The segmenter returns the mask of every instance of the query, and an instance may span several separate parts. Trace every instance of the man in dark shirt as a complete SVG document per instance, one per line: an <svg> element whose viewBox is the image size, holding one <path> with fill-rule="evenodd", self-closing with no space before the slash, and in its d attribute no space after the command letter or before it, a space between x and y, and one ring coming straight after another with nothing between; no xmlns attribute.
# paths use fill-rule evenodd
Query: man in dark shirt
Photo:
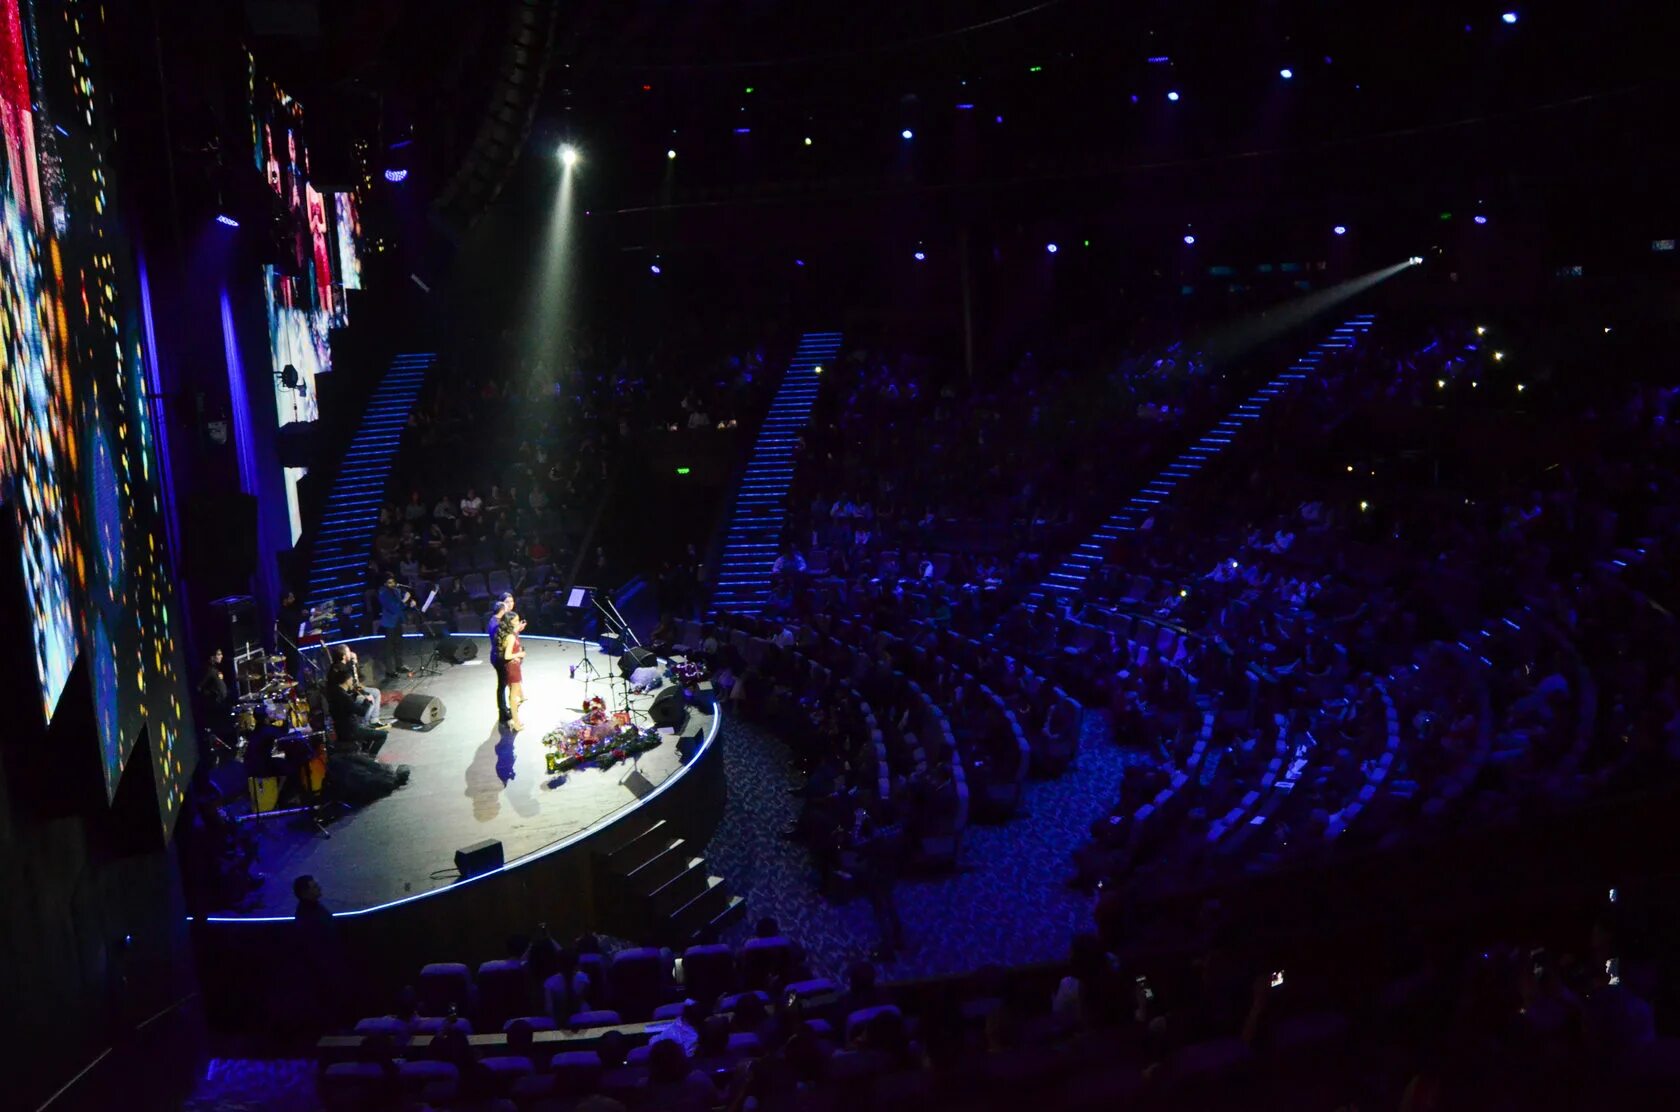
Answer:
<svg viewBox="0 0 1680 1112"><path fill-rule="evenodd" d="M341 748L373 749L387 737L384 731L363 726L362 713L351 689L352 675L347 671L339 671L335 682L328 684L325 692L328 713L334 725L337 743Z"/></svg>
<svg viewBox="0 0 1680 1112"><path fill-rule="evenodd" d="M229 697L229 689L221 670L224 654L219 647L210 652L205 671L197 686L197 691L202 699L207 712L213 719L218 721L227 713Z"/></svg>
<svg viewBox="0 0 1680 1112"><path fill-rule="evenodd" d="M387 575L378 595L379 614L377 625L386 638L387 669L395 675L403 672L403 657L402 638L407 606L409 602L408 591L397 584L395 575Z"/></svg>
<svg viewBox="0 0 1680 1112"><path fill-rule="evenodd" d="M487 626L490 660L497 676L497 705L499 722L511 721L511 711L508 705L508 685L506 665L500 654L499 624L502 616L514 609L514 597L509 591L497 599Z"/></svg>

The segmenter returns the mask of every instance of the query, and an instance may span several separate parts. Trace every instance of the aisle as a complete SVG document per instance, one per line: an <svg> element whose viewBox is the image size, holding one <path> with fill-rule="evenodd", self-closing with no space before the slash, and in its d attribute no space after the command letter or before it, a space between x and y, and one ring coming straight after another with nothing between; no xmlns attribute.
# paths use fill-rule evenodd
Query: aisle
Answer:
<svg viewBox="0 0 1680 1112"><path fill-rule="evenodd" d="M1091 821L1103 814L1116 798L1127 755L1103 737L1099 720L1093 714L1076 767L1055 780L1028 783L1022 816L999 826L971 826L965 838L962 870L951 875L901 881L895 896L909 946L882 970L889 977L902 978L965 972L987 963L1016 964L1062 958L1074 934L1091 926L1091 900L1066 885L1073 849L1085 840ZM720 735L730 795L725 817L707 852L720 872L747 901L749 914L738 943L759 916L774 916L785 933L804 944L818 975L841 976L850 963L866 957L879 941L873 914L863 898L836 908L821 897L808 852L778 833L796 816L799 801L787 793L796 782L788 770L788 748L756 725L726 718Z"/></svg>

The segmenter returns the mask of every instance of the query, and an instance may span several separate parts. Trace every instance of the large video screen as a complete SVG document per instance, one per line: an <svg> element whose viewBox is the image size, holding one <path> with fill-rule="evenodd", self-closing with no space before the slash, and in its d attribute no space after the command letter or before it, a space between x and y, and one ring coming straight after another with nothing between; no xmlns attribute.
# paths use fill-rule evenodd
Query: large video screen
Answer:
<svg viewBox="0 0 1680 1112"><path fill-rule="evenodd" d="M256 71L254 60L247 56L254 160L289 215L283 265L265 267L265 292L279 423L312 422L319 417L316 377L332 370L329 331L349 323L345 289L360 287L359 220L352 193L322 193L312 184L302 105ZM285 477L292 540L295 544L303 531L296 487L307 470L287 467ZM283 375L288 366L296 376Z"/></svg>
<svg viewBox="0 0 1680 1112"><path fill-rule="evenodd" d="M3 477L23 542L21 559L43 716L50 722L79 653L85 655L92 683L107 798L113 795L141 730L149 730L165 831L170 829L196 756L188 725L171 567L161 508L161 479L149 405L134 261L116 210L111 115L98 63L102 10L95 0L0 0L0 287L0 343L4 349Z"/></svg>

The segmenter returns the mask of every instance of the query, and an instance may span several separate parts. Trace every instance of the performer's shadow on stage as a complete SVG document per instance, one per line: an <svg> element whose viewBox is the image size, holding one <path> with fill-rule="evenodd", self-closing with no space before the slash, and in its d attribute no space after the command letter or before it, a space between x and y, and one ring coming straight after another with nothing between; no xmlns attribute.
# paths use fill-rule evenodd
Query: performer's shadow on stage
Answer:
<svg viewBox="0 0 1680 1112"><path fill-rule="evenodd" d="M538 807L528 780L521 781L516 774L516 733L499 723L476 751L465 772L465 795L472 800L474 820L485 822L495 819L500 812L503 790L507 789L507 798L516 812L524 818L537 814Z"/></svg>

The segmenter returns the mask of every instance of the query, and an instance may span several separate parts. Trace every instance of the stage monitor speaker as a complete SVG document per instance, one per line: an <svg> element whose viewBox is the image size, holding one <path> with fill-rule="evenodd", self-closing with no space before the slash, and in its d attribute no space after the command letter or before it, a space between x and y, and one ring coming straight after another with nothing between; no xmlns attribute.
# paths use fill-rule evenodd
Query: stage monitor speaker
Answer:
<svg viewBox="0 0 1680 1112"><path fill-rule="evenodd" d="M398 705L394 713L396 720L428 727L444 719L445 707L442 701L433 695L416 692L405 696Z"/></svg>
<svg viewBox="0 0 1680 1112"><path fill-rule="evenodd" d="M671 685L662 690L654 699L649 709L650 720L655 727L668 727L680 730L687 720L687 703L679 686Z"/></svg>
<svg viewBox="0 0 1680 1112"><path fill-rule="evenodd" d="M504 853L502 841L494 839L488 839L460 849L455 852L454 862L462 880L499 869L504 865Z"/></svg>
<svg viewBox="0 0 1680 1112"><path fill-rule="evenodd" d="M618 667L622 675L627 678L638 668L649 667L657 667L657 659L654 653L647 649L639 647L625 648L624 654L619 657Z"/></svg>

